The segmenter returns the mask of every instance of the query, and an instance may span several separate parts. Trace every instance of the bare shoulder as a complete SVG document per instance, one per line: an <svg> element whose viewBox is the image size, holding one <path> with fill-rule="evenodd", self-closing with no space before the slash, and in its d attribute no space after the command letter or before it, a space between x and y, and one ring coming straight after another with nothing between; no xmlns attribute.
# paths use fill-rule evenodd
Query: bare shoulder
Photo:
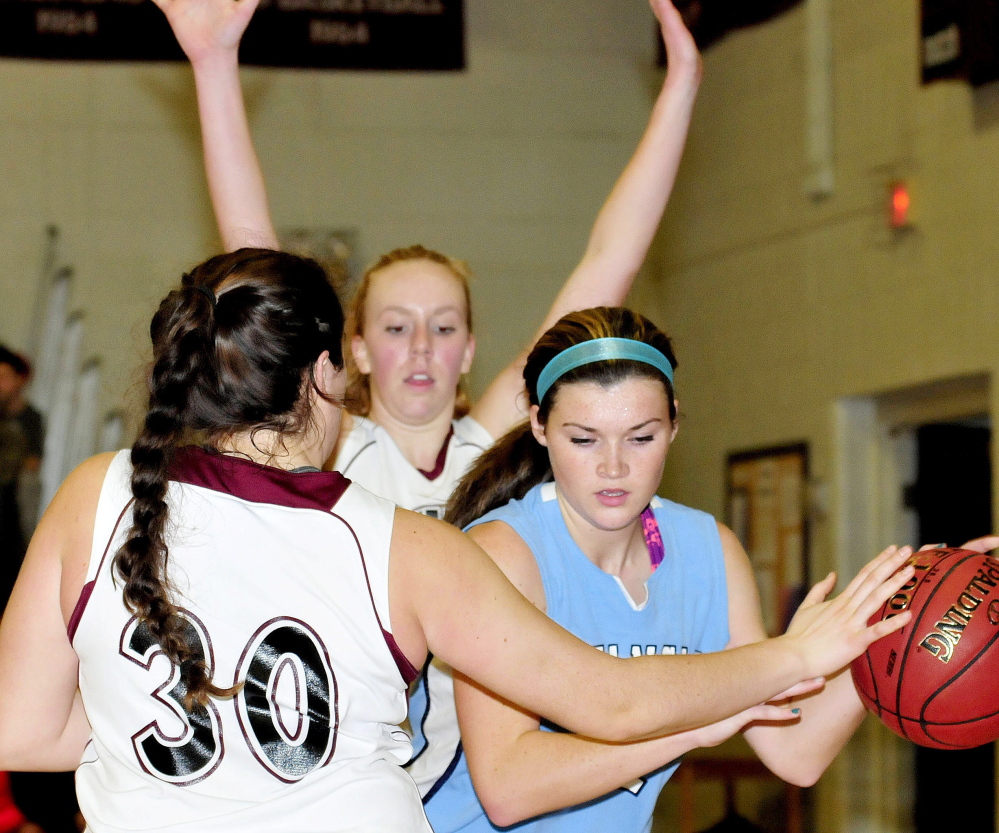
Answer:
<svg viewBox="0 0 999 833"><path fill-rule="evenodd" d="M115 454L107 453L89 458L72 471L62 484L46 510L32 538L25 560L26 567L30 564L30 570L56 570L61 576L59 583L64 613L74 605L81 589L90 559L95 519L103 483Z"/></svg>
<svg viewBox="0 0 999 833"><path fill-rule="evenodd" d="M728 648L756 642L766 637L761 615L759 594L754 573L747 554L740 541L731 529L719 522L718 526L725 560L726 580L728 588L730 640Z"/></svg>
<svg viewBox="0 0 999 833"><path fill-rule="evenodd" d="M475 562L486 559L480 548L467 535L448 523L397 507L395 513L391 544L391 555L393 563L402 569L413 581L420 582L456 577L460 567L467 567L469 561Z"/></svg>
<svg viewBox="0 0 999 833"><path fill-rule="evenodd" d="M749 568L749 560L745 550L738 538L732 530L721 522L716 521L721 542L727 570Z"/></svg>
<svg viewBox="0 0 999 833"><path fill-rule="evenodd" d="M490 560L470 538L451 525L405 509L396 508L391 538L390 557L389 595L393 635L404 653L417 668L425 663L428 647L446 643L441 634L447 631L447 611L461 606L456 603L469 597L479 583L482 568Z"/></svg>
<svg viewBox="0 0 999 833"><path fill-rule="evenodd" d="M70 473L60 487L52 501L51 508L59 512L73 512L76 516L84 515L87 527L92 526L93 518L96 512L103 484L116 453L109 452L88 458Z"/></svg>
<svg viewBox="0 0 999 833"><path fill-rule="evenodd" d="M544 589L536 559L528 545L513 528L503 521L492 521L472 528L468 534L493 560L514 586L537 607L544 611L546 607Z"/></svg>
<svg viewBox="0 0 999 833"><path fill-rule="evenodd" d="M442 546L467 546L469 542L467 537L455 527L442 521L408 510L396 507L392 541L393 552L399 547L403 554L417 554L431 552Z"/></svg>

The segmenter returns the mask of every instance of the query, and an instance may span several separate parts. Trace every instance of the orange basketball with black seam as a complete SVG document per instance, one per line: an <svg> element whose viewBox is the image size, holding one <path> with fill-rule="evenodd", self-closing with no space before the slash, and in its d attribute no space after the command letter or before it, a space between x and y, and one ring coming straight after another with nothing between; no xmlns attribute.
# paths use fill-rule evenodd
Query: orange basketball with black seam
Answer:
<svg viewBox="0 0 999 833"><path fill-rule="evenodd" d="M909 625L872 644L851 666L854 682L864 704L893 732L919 745L945 749L970 748L999 739L999 558L956 548L939 548L915 552L907 562L915 567L915 576L871 618L871 624L910 609L913 615Z"/></svg>

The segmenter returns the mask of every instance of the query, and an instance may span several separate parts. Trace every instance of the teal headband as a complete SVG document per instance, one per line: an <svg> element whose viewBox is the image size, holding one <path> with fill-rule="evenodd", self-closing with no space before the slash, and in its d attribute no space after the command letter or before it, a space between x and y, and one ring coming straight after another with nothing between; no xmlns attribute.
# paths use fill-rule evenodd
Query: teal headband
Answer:
<svg viewBox="0 0 999 833"><path fill-rule="evenodd" d="M651 365L664 374L672 386L674 377L673 367L663 353L645 342L624 338L609 337L589 340L570 347L556 355L544 368L539 376L537 384L537 395L539 404L557 380L568 372L584 365L596 362L614 360L631 360Z"/></svg>

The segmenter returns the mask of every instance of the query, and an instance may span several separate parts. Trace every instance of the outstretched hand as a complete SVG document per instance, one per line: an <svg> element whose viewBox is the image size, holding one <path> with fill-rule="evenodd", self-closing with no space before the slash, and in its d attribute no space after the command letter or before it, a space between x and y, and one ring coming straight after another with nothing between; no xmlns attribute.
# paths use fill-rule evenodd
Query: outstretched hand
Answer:
<svg viewBox="0 0 999 833"><path fill-rule="evenodd" d="M164 12L179 43L192 64L215 55L237 52L240 40L260 0L154 0L157 6Z"/></svg>
<svg viewBox="0 0 999 833"><path fill-rule="evenodd" d="M693 37L684 22L682 17L671 0L650 0L650 4L659 23L666 50L668 63L667 74L667 82L677 78L691 78L698 84L702 73L701 57Z"/></svg>
<svg viewBox="0 0 999 833"><path fill-rule="evenodd" d="M865 566L841 594L834 599L826 600L836 584L836 574L831 573L811 589L792 620L785 637L799 641L810 677L830 675L844 667L861 654L875 641L905 626L911 618L911 613L907 611L868 626L868 621L889 598L897 592L913 576L913 567L904 563L912 553L911 547L898 548L893 546L885 550Z"/></svg>
<svg viewBox="0 0 999 833"><path fill-rule="evenodd" d="M981 553L986 553L999 548L999 535L990 535L970 540L961 545L961 549L969 550Z"/></svg>

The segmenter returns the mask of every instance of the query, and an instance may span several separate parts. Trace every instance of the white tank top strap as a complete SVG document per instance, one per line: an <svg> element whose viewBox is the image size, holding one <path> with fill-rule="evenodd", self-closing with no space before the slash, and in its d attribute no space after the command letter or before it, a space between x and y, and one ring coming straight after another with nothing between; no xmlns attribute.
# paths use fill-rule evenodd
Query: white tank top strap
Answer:
<svg viewBox="0 0 999 833"><path fill-rule="evenodd" d="M130 520L129 513L125 510L130 507L132 499L130 480L131 473L130 454L129 449L123 449L116 454L109 468L102 487L97 509L90 561L86 578L87 583L94 580L99 573L102 562L113 555L108 549L122 523Z"/></svg>

